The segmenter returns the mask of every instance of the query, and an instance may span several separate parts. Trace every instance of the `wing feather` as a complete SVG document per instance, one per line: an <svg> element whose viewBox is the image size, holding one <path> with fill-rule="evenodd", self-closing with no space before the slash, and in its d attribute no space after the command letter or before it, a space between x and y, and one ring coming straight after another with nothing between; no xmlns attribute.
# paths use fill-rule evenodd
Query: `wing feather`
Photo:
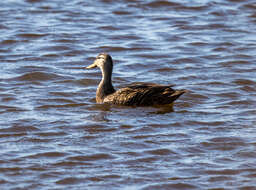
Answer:
<svg viewBox="0 0 256 190"><path fill-rule="evenodd" d="M118 89L115 93L111 94L104 98L104 102L109 103L122 105L135 106L144 106L161 105L170 104L174 101L181 95L186 92L184 91L186 90L176 90L172 89L170 85L160 85L152 83L134 83L124 88Z"/></svg>

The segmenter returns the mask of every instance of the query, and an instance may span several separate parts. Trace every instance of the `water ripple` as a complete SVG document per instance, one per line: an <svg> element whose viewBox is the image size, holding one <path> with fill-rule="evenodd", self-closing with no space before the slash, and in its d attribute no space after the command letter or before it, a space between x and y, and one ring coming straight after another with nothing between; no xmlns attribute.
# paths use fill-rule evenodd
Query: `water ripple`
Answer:
<svg viewBox="0 0 256 190"><path fill-rule="evenodd" d="M256 9L254 0L202 1L194 2L171 0L150 1L128 0L123 1L103 0L73 1L25 0L13 1L9 0L1 2L0 21L0 62L1 73L0 82L0 174L0 189L49 189L49 185L53 189L170 189L255 189L255 141L256 107L255 92L256 79L255 54ZM157 108L112 106L95 103L95 93L102 74L97 70L86 70L85 67L92 63L96 55L101 52L111 53L114 62L113 83L116 89L134 82L151 82L174 85L173 88L189 90L174 105L173 109L161 110Z"/></svg>

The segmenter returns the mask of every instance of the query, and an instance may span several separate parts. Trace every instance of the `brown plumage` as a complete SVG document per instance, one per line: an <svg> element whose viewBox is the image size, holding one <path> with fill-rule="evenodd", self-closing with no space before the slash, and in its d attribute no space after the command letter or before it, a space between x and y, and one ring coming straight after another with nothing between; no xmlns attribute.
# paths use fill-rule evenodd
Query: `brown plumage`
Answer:
<svg viewBox="0 0 256 190"><path fill-rule="evenodd" d="M120 105L135 106L152 106L167 105L171 104L184 93L187 91L185 90L176 90L172 89L170 85L162 85L151 83L134 83L118 90L117 91L113 88L111 79L113 67L113 62L111 56L105 53L100 53L96 58L93 64L87 67L88 69L96 67L100 67L102 74L102 79L97 89L96 96L96 103L107 103Z"/></svg>

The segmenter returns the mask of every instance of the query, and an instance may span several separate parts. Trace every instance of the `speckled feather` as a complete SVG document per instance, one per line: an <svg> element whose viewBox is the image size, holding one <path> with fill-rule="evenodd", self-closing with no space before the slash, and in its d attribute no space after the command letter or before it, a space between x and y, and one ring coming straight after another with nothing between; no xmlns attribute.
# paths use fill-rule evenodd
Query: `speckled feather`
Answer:
<svg viewBox="0 0 256 190"><path fill-rule="evenodd" d="M186 90L175 90L170 87L172 86L166 86L155 84L149 83L151 84L143 83L139 84L133 84L126 87L122 88L111 94L105 97L103 101L104 103L108 103L121 105L134 106L145 106L164 105L170 104L173 102L181 95L186 92L184 91Z"/></svg>

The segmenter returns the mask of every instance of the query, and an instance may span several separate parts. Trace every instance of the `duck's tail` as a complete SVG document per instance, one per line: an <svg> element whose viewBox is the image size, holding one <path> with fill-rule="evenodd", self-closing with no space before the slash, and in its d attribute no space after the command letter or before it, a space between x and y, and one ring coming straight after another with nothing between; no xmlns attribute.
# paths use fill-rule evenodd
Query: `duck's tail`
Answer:
<svg viewBox="0 0 256 190"><path fill-rule="evenodd" d="M188 90L175 90L175 92L168 96L169 98L169 102L172 103L177 99L183 94L188 92Z"/></svg>

